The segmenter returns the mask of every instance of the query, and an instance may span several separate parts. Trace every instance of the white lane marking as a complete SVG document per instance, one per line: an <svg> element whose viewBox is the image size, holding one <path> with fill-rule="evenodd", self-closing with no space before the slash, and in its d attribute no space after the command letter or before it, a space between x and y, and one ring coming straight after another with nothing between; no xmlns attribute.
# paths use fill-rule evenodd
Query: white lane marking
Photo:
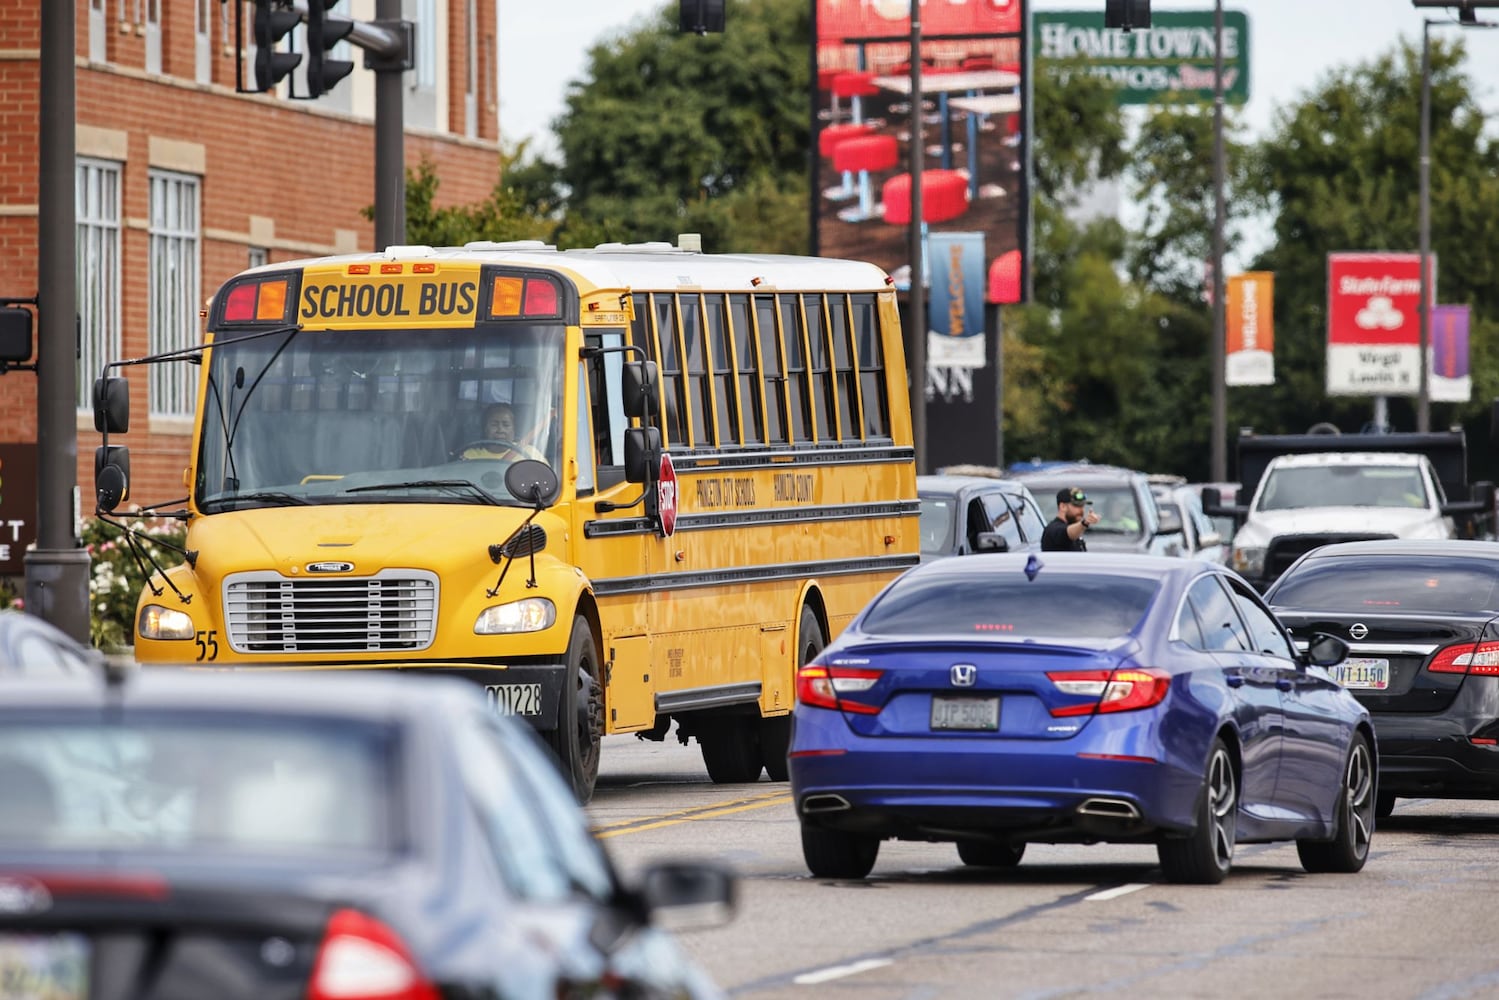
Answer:
<svg viewBox="0 0 1499 1000"><path fill-rule="evenodd" d="M870 959L841 966L836 966L796 976L793 981L796 985L815 985L878 968L894 964L893 959Z"/></svg>
<svg viewBox="0 0 1499 1000"><path fill-rule="evenodd" d="M1084 897L1085 901L1107 901L1149 887L1147 883L1130 883L1094 893Z"/></svg>

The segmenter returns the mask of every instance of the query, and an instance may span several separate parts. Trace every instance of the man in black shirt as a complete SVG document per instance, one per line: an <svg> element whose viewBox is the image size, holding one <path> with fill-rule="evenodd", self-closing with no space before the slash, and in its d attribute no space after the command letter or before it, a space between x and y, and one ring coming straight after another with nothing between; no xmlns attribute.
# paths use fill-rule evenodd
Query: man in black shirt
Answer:
<svg viewBox="0 0 1499 1000"><path fill-rule="evenodd" d="M1088 527L1098 522L1098 515L1086 507L1087 499L1085 492L1075 487L1066 487L1057 492L1057 516L1046 526L1041 539L1042 551L1087 551L1083 536Z"/></svg>

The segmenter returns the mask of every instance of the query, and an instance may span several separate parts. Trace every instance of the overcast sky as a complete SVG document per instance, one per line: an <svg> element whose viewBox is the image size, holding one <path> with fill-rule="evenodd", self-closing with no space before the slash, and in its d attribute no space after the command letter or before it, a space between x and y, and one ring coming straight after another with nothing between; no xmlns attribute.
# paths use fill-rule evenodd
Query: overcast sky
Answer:
<svg viewBox="0 0 1499 1000"><path fill-rule="evenodd" d="M1271 125L1273 111L1314 86L1329 67L1366 60L1388 50L1400 36L1419 43L1423 16L1443 16L1440 10L1416 10L1409 0L1243 0L1226 4L1227 9L1245 10L1250 22L1251 96L1245 110L1250 128L1258 135ZM502 0L500 7L501 131L508 141L530 136L545 144L551 121L562 111L566 85L584 74L586 50L595 42L638 26L652 13L667 7L675 11L677 0ZM1453 27L1439 29L1445 36L1465 35L1470 55L1468 69L1477 81L1480 106L1499 117L1499 31L1465 30ZM1033 0L1034 9L1102 9L1104 0ZM1212 3L1156 0L1154 9L1212 10Z"/></svg>

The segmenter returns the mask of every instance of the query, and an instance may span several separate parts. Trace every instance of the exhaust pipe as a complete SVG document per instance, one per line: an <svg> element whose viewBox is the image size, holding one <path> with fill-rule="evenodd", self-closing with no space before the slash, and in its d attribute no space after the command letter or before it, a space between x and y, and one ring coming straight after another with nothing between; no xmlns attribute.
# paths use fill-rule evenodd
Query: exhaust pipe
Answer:
<svg viewBox="0 0 1499 1000"><path fill-rule="evenodd" d="M834 794L820 794L809 796L803 800L801 807L804 814L812 814L845 811L851 808L849 803L842 796Z"/></svg>
<svg viewBox="0 0 1499 1000"><path fill-rule="evenodd" d="M1141 814L1135 805L1127 800L1108 798L1090 798L1082 803L1077 809L1079 815L1112 819L1137 820L1141 818Z"/></svg>

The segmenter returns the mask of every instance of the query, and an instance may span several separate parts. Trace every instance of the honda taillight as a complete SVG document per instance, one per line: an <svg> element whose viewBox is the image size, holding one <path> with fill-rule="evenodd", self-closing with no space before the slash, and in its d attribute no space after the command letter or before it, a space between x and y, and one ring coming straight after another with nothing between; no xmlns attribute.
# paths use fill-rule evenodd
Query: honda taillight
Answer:
<svg viewBox="0 0 1499 1000"><path fill-rule="evenodd" d="M1124 668L1113 670L1103 669L1072 671L1051 671L1046 675L1062 693L1089 698L1085 702L1052 708L1051 715L1055 717L1073 716L1130 711L1151 707L1161 702L1169 689L1171 676L1167 671L1154 668Z"/></svg>
<svg viewBox="0 0 1499 1000"><path fill-rule="evenodd" d="M371 916L353 909L342 909L335 912L329 922L314 965L308 1000L439 1000L439 991L420 971L401 939L389 926Z"/></svg>
<svg viewBox="0 0 1499 1000"><path fill-rule="evenodd" d="M814 663L801 667L797 679L797 696L800 703L822 708L865 714L878 714L880 706L854 701L840 699L840 695L856 694L869 690L884 673L877 669L841 667Z"/></svg>
<svg viewBox="0 0 1499 1000"><path fill-rule="evenodd" d="M1427 669L1432 672L1466 674L1482 676L1499 676L1499 641L1478 642L1465 641L1444 647L1437 651Z"/></svg>

